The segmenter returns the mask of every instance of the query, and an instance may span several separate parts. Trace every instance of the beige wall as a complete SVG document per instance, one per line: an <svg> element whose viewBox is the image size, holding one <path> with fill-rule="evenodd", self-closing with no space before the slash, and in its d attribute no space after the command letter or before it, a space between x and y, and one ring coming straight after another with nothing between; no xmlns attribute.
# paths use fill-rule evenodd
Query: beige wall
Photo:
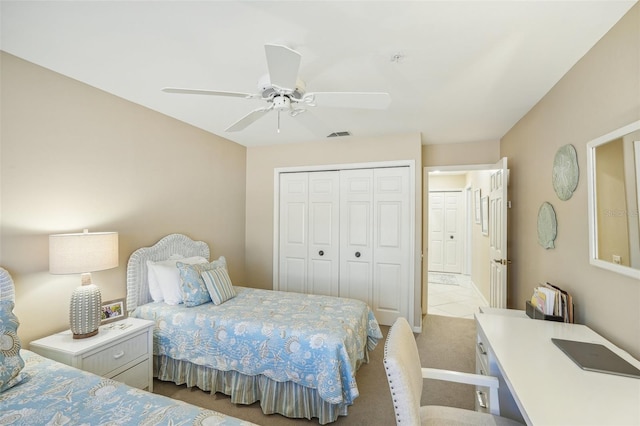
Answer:
<svg viewBox="0 0 640 426"><path fill-rule="evenodd" d="M284 167L328 165L403 160L415 160L416 178L416 267L419 276L420 260L421 229L420 225L422 194L421 142L419 133L375 138L358 138L354 137L329 139L309 144L290 144L247 148L246 253L246 279L252 286L269 289L273 288L274 200L274 169ZM420 286L417 286L415 299L416 303L416 315L419 315Z"/></svg>
<svg viewBox="0 0 640 426"><path fill-rule="evenodd" d="M104 300L123 298L125 294L126 263L131 252L139 247L151 245L164 235L179 232L209 243L213 256L226 255L233 280L244 280L245 147L239 145L9 55L2 52L1 75L1 191L0 264L11 273L16 284L17 299L15 311L21 322L19 333L23 343L68 328L68 306L72 290L80 284L80 275L56 276L48 274L48 234L63 232L78 232L83 229L119 232L120 267L112 270L93 273L94 282L100 286Z"/></svg>
<svg viewBox="0 0 640 426"><path fill-rule="evenodd" d="M459 190L463 190L466 186L466 174L443 175L439 175L434 173L430 173L429 178L429 191Z"/></svg>
<svg viewBox="0 0 640 426"><path fill-rule="evenodd" d="M549 281L566 289L574 295L577 322L586 324L640 359L640 281L589 265L587 208L586 145L589 141L640 118L640 4L637 4L595 47L588 52L536 106L505 135L501 142L501 155L508 157L511 172L509 192L513 207L509 212L509 258L513 261L509 276L513 303L511 307L523 308L537 282ZM552 166L555 153L564 143L576 146L581 174L578 186L571 199L562 201L556 196L551 183ZM556 212L558 223L558 233L554 249L545 250L537 244L536 220L539 207L545 201L551 202Z"/></svg>
<svg viewBox="0 0 640 426"><path fill-rule="evenodd" d="M482 225L474 222L472 228L471 248L472 254L471 277L472 281L476 287L482 294L486 301L490 301L490 251L489 253L490 245L489 236L482 233ZM479 188L481 192L481 197L488 196L490 192L490 181L491 171L484 170L480 171L470 171L468 174L468 180L473 192Z"/></svg>
<svg viewBox="0 0 640 426"><path fill-rule="evenodd" d="M445 144L438 144L424 145L422 148L422 162L424 167L435 166L451 166L464 165L495 164L500 158L500 141L494 141L477 142L469 143Z"/></svg>

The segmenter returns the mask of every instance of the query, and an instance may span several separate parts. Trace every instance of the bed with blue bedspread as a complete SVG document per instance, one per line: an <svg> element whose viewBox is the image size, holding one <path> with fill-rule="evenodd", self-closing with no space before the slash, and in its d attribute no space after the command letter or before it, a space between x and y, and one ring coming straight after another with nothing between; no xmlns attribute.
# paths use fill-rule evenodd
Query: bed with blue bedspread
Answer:
<svg viewBox="0 0 640 426"><path fill-rule="evenodd" d="M54 361L22 348L18 333L19 321L13 311L15 304L15 288L11 277L5 269L0 268L0 425L30 426L36 425L193 425L248 426L254 424L180 401L161 396Z"/></svg>
<svg viewBox="0 0 640 426"><path fill-rule="evenodd" d="M240 426L253 424L217 412L151 393L50 360L27 350L20 350L25 364L20 382L0 394L0 425L45 425L49 424L90 425L203 425Z"/></svg>
<svg viewBox="0 0 640 426"><path fill-rule="evenodd" d="M371 309L363 302L353 299L256 289L232 285L234 296L223 302L187 303L189 290L183 292L185 303L170 303L154 300L149 294L155 290L149 288L149 262L162 262L171 258L185 259L200 256L209 259L209 250L205 243L193 241L183 235L174 234L164 238L152 247L138 249L129 259L127 307L131 316L155 321L154 338L154 376L163 380L229 395L235 404L251 404L259 400L264 414L278 413L293 418L318 418L323 425L347 414L347 409L359 395L355 374L362 363L368 362L368 352L374 349L382 334ZM200 268L222 263L226 268L223 257ZM179 263L182 273L187 267Z"/></svg>

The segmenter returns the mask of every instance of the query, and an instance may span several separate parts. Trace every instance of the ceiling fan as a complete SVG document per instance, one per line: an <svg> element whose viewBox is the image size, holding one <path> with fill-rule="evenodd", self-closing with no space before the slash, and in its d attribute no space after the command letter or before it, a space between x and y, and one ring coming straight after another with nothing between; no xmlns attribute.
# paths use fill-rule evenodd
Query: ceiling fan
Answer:
<svg viewBox="0 0 640 426"><path fill-rule="evenodd" d="M266 102L266 106L253 110L224 130L228 132L241 131L271 111L276 111L278 115L278 124L277 131L280 132L280 113L287 113L292 117L300 117L302 124L307 126L314 132L326 135L330 133L323 124L306 110L310 107L324 107L374 109L386 109L390 103L389 93L363 92L306 92L306 85L298 76L301 59L301 54L285 45L267 44L265 48L268 71L258 82L258 94L212 90L166 87L161 90L170 93L205 95L235 97L250 99L260 99Z"/></svg>

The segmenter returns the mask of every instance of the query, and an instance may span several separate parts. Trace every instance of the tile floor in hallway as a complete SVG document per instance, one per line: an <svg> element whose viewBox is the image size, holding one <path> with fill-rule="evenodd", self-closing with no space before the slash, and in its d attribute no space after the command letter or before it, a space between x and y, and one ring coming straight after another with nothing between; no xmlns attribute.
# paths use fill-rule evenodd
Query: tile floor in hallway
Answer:
<svg viewBox="0 0 640 426"><path fill-rule="evenodd" d="M460 317L473 319L480 306L488 306L474 286L470 282L469 276L458 274L449 274L429 272L428 295L428 313L436 315Z"/></svg>

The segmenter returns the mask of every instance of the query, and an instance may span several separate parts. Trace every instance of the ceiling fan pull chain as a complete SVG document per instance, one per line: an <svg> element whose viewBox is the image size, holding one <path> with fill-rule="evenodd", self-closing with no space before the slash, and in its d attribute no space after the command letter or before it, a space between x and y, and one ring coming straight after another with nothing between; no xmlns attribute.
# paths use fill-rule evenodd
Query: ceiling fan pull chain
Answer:
<svg viewBox="0 0 640 426"><path fill-rule="evenodd" d="M277 133L280 133L280 110L278 110L277 113Z"/></svg>

